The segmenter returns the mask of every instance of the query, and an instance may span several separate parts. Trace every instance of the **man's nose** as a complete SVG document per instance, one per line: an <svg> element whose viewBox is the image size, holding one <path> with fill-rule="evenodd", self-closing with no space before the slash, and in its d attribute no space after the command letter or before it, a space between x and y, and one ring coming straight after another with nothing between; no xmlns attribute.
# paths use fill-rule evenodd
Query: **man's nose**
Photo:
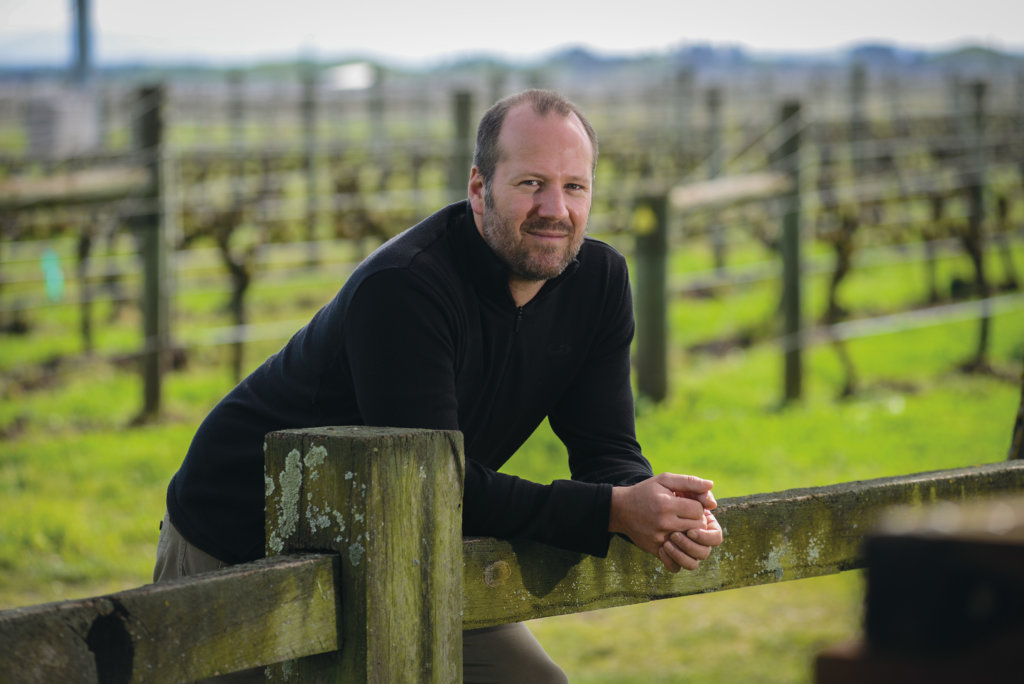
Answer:
<svg viewBox="0 0 1024 684"><path fill-rule="evenodd" d="M549 218L564 219L568 217L568 209L564 192L561 188L555 187L546 187L536 194L535 198L537 205L537 215Z"/></svg>

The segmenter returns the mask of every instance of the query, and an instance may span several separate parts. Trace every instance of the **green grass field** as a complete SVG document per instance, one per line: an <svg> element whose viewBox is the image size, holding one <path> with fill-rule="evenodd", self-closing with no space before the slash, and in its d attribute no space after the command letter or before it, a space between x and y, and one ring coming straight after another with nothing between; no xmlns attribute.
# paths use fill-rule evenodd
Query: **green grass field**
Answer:
<svg viewBox="0 0 1024 684"><path fill-rule="evenodd" d="M669 315L673 326L671 396L663 404L638 403L638 434L656 471L690 472L714 479L718 498L999 461L1005 458L1020 394L1021 361L1024 357L1024 311L1009 311L993 318L989 361L1000 375L959 373L957 366L974 352L976 321L939 324L850 341L847 347L858 373L858 394L837 400L844 375L833 348L818 345L807 352L805 400L781 409L781 357L775 344L763 343L718 357L686 352L691 344L766 323L777 295L771 283L725 297L676 300ZM101 324L94 358L78 356L75 308L69 303L33 312L31 335L0 337L0 502L0 608L87 596L138 586L149 581L166 486L203 415L233 383L226 368L227 348L211 346L193 350L186 368L167 377L165 418L151 425L128 427L141 405L141 385L133 366L109 364L107 357L137 345L136 318L130 310L115 324ZM574 682L688 682L713 677L725 682L807 682L814 654L824 646L854 637L859 628L861 589L858 572L771 585L535 621L531 627ZM856 272L847 285L848 304L857 311L894 311L920 300L920 275L907 266ZM296 275L298 285L257 286L255 320L303 318L334 293L339 281L329 273ZM508 470L542 482L565 476L564 452L545 427L508 464ZM189 294L187 312L179 312L178 327L227 324L219 310L223 293ZM282 342L275 340L250 345L246 365L252 367ZM808 283L809 309L820 312L823 286L820 278ZM966 271L964 257L950 257L947 272Z"/></svg>

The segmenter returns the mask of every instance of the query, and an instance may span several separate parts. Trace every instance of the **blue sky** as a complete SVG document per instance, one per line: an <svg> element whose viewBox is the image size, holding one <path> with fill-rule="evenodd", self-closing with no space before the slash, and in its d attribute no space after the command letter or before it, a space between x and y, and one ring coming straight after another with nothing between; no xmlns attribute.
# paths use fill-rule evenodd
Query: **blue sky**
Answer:
<svg viewBox="0 0 1024 684"><path fill-rule="evenodd" d="M583 45L601 52L616 54L661 51L691 43L737 45L761 52L837 50L867 39L889 41L913 48L949 48L968 43L1024 51L1024 2L1017 0L860 0L856 2L810 2L799 0L693 2L688 0L635 0L612 3L475 3L453 0L396 0L380 1L296 0L269 3L235 0L178 0L158 3L151 0L92 0L96 58L101 62L132 57L189 57L242 62L268 57L370 54L408 63L423 63L483 52L526 60L568 45ZM54 61L67 59L73 0L0 0L0 47L49 54Z"/></svg>

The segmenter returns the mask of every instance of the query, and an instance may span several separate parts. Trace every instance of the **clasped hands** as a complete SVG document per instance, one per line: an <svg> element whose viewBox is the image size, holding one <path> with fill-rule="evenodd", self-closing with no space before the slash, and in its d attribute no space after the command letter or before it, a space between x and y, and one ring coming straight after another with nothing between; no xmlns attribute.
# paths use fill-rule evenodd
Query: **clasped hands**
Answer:
<svg viewBox="0 0 1024 684"><path fill-rule="evenodd" d="M681 569L694 570L709 556L712 548L722 543L723 538L722 529L712 512L718 505L711 491L712 481L689 475L663 473L633 485L613 487L609 531L626 535L639 547L657 557L670 572L677 572Z"/></svg>

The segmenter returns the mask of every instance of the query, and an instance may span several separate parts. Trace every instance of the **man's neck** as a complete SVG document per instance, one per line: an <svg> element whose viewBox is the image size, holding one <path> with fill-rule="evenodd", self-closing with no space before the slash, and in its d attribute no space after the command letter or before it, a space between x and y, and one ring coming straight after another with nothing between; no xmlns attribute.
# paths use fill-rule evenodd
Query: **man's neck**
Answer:
<svg viewBox="0 0 1024 684"><path fill-rule="evenodd" d="M546 281L527 280L515 278L510 278L509 283L509 291L517 307L522 307L535 297Z"/></svg>

